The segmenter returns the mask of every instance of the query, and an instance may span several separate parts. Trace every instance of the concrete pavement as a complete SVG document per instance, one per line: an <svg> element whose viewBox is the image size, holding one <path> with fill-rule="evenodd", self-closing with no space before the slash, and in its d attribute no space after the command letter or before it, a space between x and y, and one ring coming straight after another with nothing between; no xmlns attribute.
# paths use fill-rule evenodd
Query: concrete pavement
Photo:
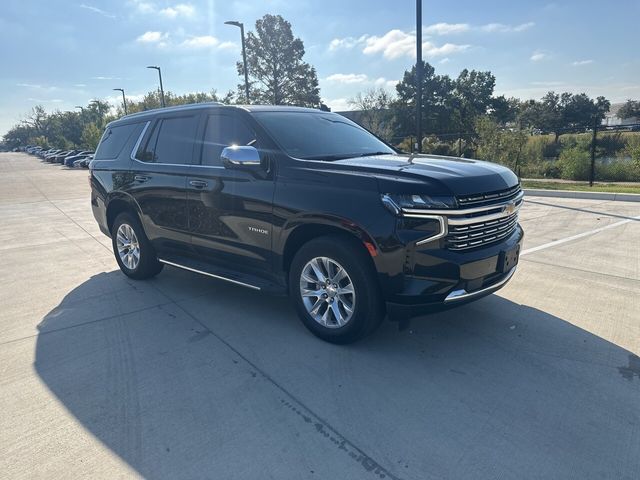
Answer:
<svg viewBox="0 0 640 480"><path fill-rule="evenodd" d="M635 479L640 477L640 226L639 203L529 197L520 217L526 232L525 253L513 281L499 293L457 309L414 320L410 331L398 332L395 324L385 323L375 335L353 346L328 345L307 333L286 298L272 297L169 267L152 281L134 282L118 272L108 239L99 232L89 209L87 170L66 170L21 153L0 154L0 470L6 478L110 478L339 479L399 478L404 479L518 478ZM578 239L557 244L553 242L587 233Z"/></svg>

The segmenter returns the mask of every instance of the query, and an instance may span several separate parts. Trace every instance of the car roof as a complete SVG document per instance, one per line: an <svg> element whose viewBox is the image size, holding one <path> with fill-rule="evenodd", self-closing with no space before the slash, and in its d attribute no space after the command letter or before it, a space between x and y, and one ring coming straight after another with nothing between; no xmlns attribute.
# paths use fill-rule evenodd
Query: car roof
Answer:
<svg viewBox="0 0 640 480"><path fill-rule="evenodd" d="M129 123L130 121L150 119L157 115L167 113L203 109L210 109L213 107L228 109L240 109L249 112L264 112L268 111L275 112L296 112L319 113L329 113L316 109L312 108L278 105L229 105L218 102L205 102L201 103L190 104L160 108L143 111L124 116L112 122L107 126L115 126L121 123Z"/></svg>

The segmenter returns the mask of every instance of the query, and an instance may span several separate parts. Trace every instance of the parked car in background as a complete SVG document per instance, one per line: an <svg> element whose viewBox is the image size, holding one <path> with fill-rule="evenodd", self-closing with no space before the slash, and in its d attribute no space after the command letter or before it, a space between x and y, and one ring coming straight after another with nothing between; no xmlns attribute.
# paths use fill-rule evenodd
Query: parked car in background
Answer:
<svg viewBox="0 0 640 480"><path fill-rule="evenodd" d="M74 161L74 167L87 168L89 168L89 164L93 159L95 154L91 154L84 158L76 161L75 163Z"/></svg>
<svg viewBox="0 0 640 480"><path fill-rule="evenodd" d="M65 156L64 165L68 167L73 168L76 161L81 160L94 153L92 152L94 151L84 151L71 155L70 155L66 157Z"/></svg>

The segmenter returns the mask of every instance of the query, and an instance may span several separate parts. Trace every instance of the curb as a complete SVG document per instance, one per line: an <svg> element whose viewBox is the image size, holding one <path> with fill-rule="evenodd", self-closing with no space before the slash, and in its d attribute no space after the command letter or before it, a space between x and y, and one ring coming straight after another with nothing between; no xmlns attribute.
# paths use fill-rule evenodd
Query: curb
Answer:
<svg viewBox="0 0 640 480"><path fill-rule="evenodd" d="M589 199L608 201L640 202L640 194L604 192L575 191L565 190L557 190L535 189L526 188L524 191L525 195L547 197L566 198Z"/></svg>

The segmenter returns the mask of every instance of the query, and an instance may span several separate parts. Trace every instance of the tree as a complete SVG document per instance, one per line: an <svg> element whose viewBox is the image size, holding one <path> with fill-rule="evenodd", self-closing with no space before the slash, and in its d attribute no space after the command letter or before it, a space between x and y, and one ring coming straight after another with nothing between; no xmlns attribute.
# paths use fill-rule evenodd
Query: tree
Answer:
<svg viewBox="0 0 640 480"><path fill-rule="evenodd" d="M573 95L569 93L563 93L561 97L562 117L565 128L576 129L592 128L595 122L599 124L610 107L610 102L603 97L599 97L594 101L584 93Z"/></svg>
<svg viewBox="0 0 640 480"><path fill-rule="evenodd" d="M452 120L452 104L454 84L448 75L436 75L433 66L423 60L422 103L422 124L425 133L440 133L450 129ZM415 113L416 85L416 66L414 65L411 70L405 71L403 78L396 86L397 98L393 103L393 107L398 136L407 136L415 133L416 117Z"/></svg>
<svg viewBox="0 0 640 480"><path fill-rule="evenodd" d="M225 96L219 97L216 90L212 89L209 93L203 92L188 93L181 95L176 94L170 91L165 91L165 102L167 106L171 106L209 102L220 102L228 104L234 103L234 96L232 92L228 92ZM162 107L161 102L159 90L153 90L144 95L143 99L137 102L131 101L127 101L128 113L134 113ZM120 104L117 110L118 116L122 116L125 112Z"/></svg>
<svg viewBox="0 0 640 480"><path fill-rule="evenodd" d="M630 118L634 117L640 120L640 101L627 100L625 104L619 109L618 113L618 117L623 119Z"/></svg>
<svg viewBox="0 0 640 480"><path fill-rule="evenodd" d="M477 158L498 163L507 166L517 173L521 164L522 150L527 142L528 136L524 131L520 130L511 131L501 128L495 121L486 116L478 118L476 124L476 128L478 136L477 143Z"/></svg>
<svg viewBox="0 0 640 480"><path fill-rule="evenodd" d="M507 99L504 95L499 96L491 99L491 104L489 110L489 116L499 124L504 126L517 120L518 114L521 109L521 103L519 99L512 97Z"/></svg>
<svg viewBox="0 0 640 480"><path fill-rule="evenodd" d="M376 135L388 141L390 140L393 134L393 114L391 110L392 96L389 92L382 88L368 90L364 93L359 93L353 98L348 101L350 105L360 112L360 118L359 123Z"/></svg>
<svg viewBox="0 0 640 480"><path fill-rule="evenodd" d="M492 104L492 97L495 84L495 76L488 71L483 72L464 69L459 75L454 84L454 99L453 104L458 122L458 129L463 130L472 131L477 117L486 114Z"/></svg>
<svg viewBox="0 0 640 480"><path fill-rule="evenodd" d="M279 105L293 105L313 107L320 107L318 80L315 69L303 60L305 52L302 40L293 36L291 24L281 16L268 14L256 21L255 32L248 32L246 39L247 69L250 80L250 93L252 102ZM239 75L244 78L244 64L238 61L237 70ZM238 86L238 97L244 100L244 84Z"/></svg>

